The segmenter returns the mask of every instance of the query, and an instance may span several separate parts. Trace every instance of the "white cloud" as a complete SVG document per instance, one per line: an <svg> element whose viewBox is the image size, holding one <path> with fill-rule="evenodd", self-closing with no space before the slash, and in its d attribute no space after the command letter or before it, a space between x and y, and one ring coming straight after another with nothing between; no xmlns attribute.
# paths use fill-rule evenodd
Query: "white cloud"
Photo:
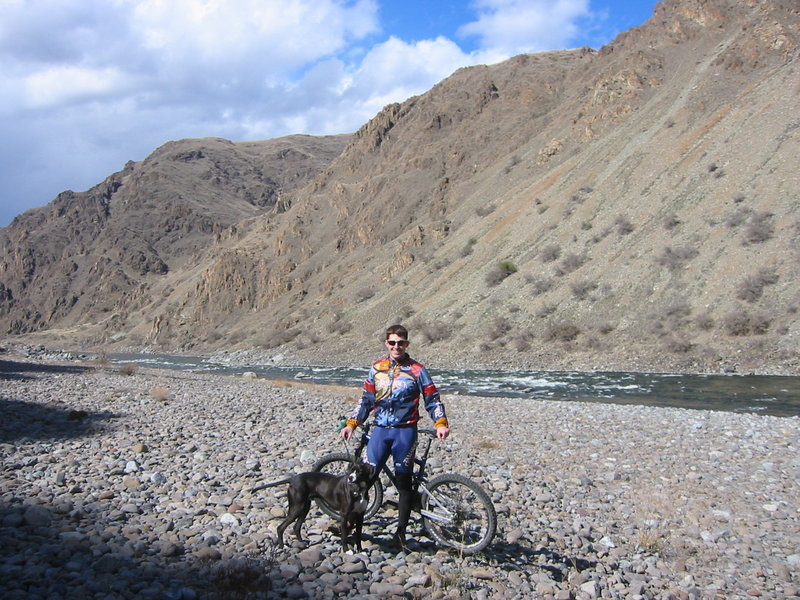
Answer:
<svg viewBox="0 0 800 600"><path fill-rule="evenodd" d="M479 37L481 48L507 53L509 55L568 47L569 43L575 38L577 32L576 21L580 18L590 16L588 0L476 0L474 5L478 13L477 21L466 24L459 29L459 35Z"/></svg>
<svg viewBox="0 0 800 600"><path fill-rule="evenodd" d="M82 98L96 99L122 87L127 78L116 68L92 69L73 66L56 66L32 74L24 80L25 98L25 103L28 107L37 109L50 107L75 101Z"/></svg>
<svg viewBox="0 0 800 600"><path fill-rule="evenodd" d="M497 62L519 52L566 46L576 20L587 14L587 0L479 0L475 5L477 19L463 26L460 34L479 38L479 49L469 54L446 36L412 42L381 33L378 0L0 0L0 135L7 143L0 162L0 227L23 207L44 204L64 189L85 190L132 159L139 160L170 139L216 135L234 140L261 139L296 133L327 134L354 131L386 105L423 92L462 66Z"/></svg>

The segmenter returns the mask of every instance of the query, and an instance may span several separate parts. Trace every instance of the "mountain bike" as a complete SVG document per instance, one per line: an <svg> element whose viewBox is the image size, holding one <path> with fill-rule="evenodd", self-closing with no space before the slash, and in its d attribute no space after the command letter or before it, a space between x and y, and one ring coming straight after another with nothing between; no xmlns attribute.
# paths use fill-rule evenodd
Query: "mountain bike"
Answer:
<svg viewBox="0 0 800 600"><path fill-rule="evenodd" d="M422 438L421 451L415 459L415 467L412 476L412 487L414 494L413 511L420 514L424 530L437 544L465 555L472 555L485 549L491 542L496 532L497 515L490 497L478 483L460 474L446 473L428 479L426 469L432 443L436 436L436 431L428 429L418 429L418 435ZM369 425L363 425L363 432L355 453L335 452L320 458L311 470L338 474L344 473L351 462L359 459L369 440ZM369 491L368 505L365 512L365 519L374 516L385 502L385 482L396 488L395 473L385 464ZM317 504L324 513L338 520L340 516L335 509L318 498ZM396 505L396 501L387 501Z"/></svg>

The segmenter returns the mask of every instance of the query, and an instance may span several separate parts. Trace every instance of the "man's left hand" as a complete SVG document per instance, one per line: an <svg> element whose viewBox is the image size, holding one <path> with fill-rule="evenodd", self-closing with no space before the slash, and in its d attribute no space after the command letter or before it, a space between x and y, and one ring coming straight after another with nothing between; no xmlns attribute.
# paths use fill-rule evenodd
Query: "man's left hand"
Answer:
<svg viewBox="0 0 800 600"><path fill-rule="evenodd" d="M436 429L436 435L437 439L442 440L446 439L448 436L450 431L448 427L441 426Z"/></svg>

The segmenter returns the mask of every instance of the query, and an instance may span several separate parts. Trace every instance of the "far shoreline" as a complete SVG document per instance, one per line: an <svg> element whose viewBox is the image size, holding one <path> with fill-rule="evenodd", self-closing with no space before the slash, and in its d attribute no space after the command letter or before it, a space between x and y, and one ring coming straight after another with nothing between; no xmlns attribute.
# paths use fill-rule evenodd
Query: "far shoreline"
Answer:
<svg viewBox="0 0 800 600"><path fill-rule="evenodd" d="M85 351L54 350L38 345L34 347L26 346L5 349L5 355L22 359L71 365L80 364L93 367L119 370L129 363L133 368L156 372L173 377L182 372L186 373L234 377L247 376L271 381L288 387L323 388L334 392L357 396L360 392L360 381L349 385L301 376L303 369L341 369L366 371L366 367L345 367L327 364L298 364L285 361L264 360L263 355L254 356L251 352L234 351L222 357L218 354L167 353L148 351L104 354ZM459 390L448 390L446 385L440 385L443 395L491 399L506 398L526 398L533 401L555 401L622 406L640 406L654 408L678 408L787 418L800 417L800 408L790 394L788 401L781 394L773 398L761 398L763 404L755 403L756 399L740 398L735 392L731 396L731 406L714 398L704 402L698 399L700 389L687 394L687 401L682 401L679 395L659 393L653 390L637 394L618 394L613 396L560 394L553 388L544 388L541 393L532 392L528 395L512 389L484 393ZM698 373L540 370L523 372L527 374L602 375L651 376L666 379L684 377L745 379L749 377L787 379L800 385L796 375L748 373ZM126 354L183 358L207 361L239 371L230 372L145 364L119 358L113 361L109 358ZM487 372L487 377L500 373L515 375L521 371L509 369L488 368L484 369L456 368L455 371ZM288 373L284 376L278 372L256 373L260 369L298 371L294 376ZM446 367L430 369L432 373L452 370ZM768 405L770 401L778 402L773 408ZM0 361L4 354L0 349Z"/></svg>

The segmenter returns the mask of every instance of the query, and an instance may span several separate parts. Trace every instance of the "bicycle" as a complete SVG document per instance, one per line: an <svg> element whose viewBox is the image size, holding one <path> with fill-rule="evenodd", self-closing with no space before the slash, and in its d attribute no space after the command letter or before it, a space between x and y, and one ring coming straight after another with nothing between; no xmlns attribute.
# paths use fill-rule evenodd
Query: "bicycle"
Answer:
<svg viewBox="0 0 800 600"><path fill-rule="evenodd" d="M418 433L424 440L421 454L415 458L415 467L412 477L412 486L415 496L413 510L421 515L423 528L436 543L465 555L472 555L485 549L491 542L496 532L497 518L494 506L489 496L478 483L460 474L448 473L438 475L429 480L426 473L426 468L431 445L436 436L436 431L428 429L419 429ZM326 455L315 463L311 470L340 474L355 460L359 458L369 440L369 425L364 425L361 440L353 454L337 452ZM384 503L384 484L379 474L369 492L369 500L364 519L374 516ZM324 513L338 520L340 516L335 509L318 498L317 504ZM388 466L384 465L380 472L396 487L395 475Z"/></svg>

